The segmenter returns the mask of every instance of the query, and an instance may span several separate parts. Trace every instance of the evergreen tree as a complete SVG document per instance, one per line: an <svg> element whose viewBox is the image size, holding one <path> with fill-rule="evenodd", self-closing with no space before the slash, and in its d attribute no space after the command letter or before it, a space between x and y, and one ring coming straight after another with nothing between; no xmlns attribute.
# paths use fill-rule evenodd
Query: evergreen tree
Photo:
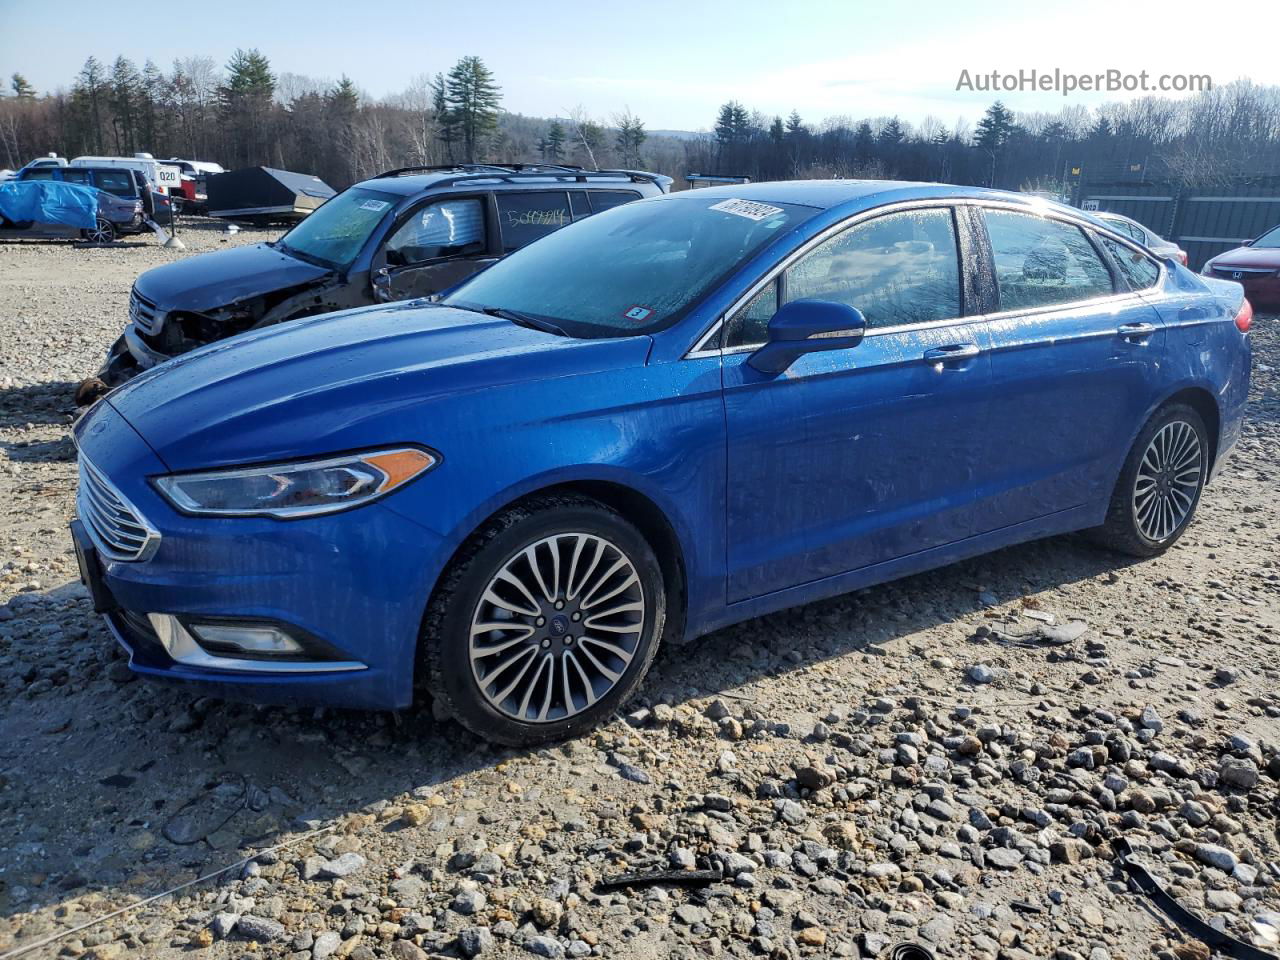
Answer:
<svg viewBox="0 0 1280 960"><path fill-rule="evenodd" d="M854 139L854 152L855 160L859 162L866 162L872 157L874 142L874 134L870 122L862 121L856 128Z"/></svg>
<svg viewBox="0 0 1280 960"><path fill-rule="evenodd" d="M552 163L560 163L564 158L564 147L566 139L566 134L564 128L558 120L553 120L548 130L543 151L543 160Z"/></svg>
<svg viewBox="0 0 1280 960"><path fill-rule="evenodd" d="M270 137L266 120L271 111L276 82L267 58L256 49L244 50L236 49L227 65L227 79L218 92L221 113L228 145L234 163L238 165L252 165L270 162Z"/></svg>
<svg viewBox="0 0 1280 960"><path fill-rule="evenodd" d="M31 85L21 73L16 72L11 75L11 88L15 97L21 100L30 100L35 98L36 94L35 88Z"/></svg>
<svg viewBox="0 0 1280 960"><path fill-rule="evenodd" d="M113 112L113 129L117 154L132 153L137 147L136 125L142 82L135 65L125 57L119 56L113 65L110 83L110 105Z"/></svg>
<svg viewBox="0 0 1280 960"><path fill-rule="evenodd" d="M496 84L492 73L479 56L467 56L459 60L451 70L446 81L446 95L449 114L456 128L463 158L467 162L474 162L487 145L487 141L497 127L497 119L501 88Z"/></svg>
<svg viewBox="0 0 1280 960"><path fill-rule="evenodd" d="M614 118L618 128L615 144L625 166L636 168L643 166L640 150L648 135L643 122L628 110Z"/></svg>
<svg viewBox="0 0 1280 960"><path fill-rule="evenodd" d="M976 145L988 151L997 151L1007 143L1015 128L1013 113L1005 107L1001 101L995 101L977 124L975 140Z"/></svg>
<svg viewBox="0 0 1280 960"><path fill-rule="evenodd" d="M1090 131L1090 138L1100 140L1110 138L1113 134L1112 126L1109 119L1105 116L1100 116Z"/></svg>
<svg viewBox="0 0 1280 960"><path fill-rule="evenodd" d="M79 135L78 141L94 153L101 154L103 150L102 125L102 112L107 93L107 77L99 61L90 55L77 76L72 92L72 109L75 114ZM78 148L70 152L80 152Z"/></svg>
<svg viewBox="0 0 1280 960"><path fill-rule="evenodd" d="M450 164L455 161L455 144L458 138L458 128L448 104L447 82L443 73L437 73L431 84L432 107L438 138L444 146L445 157Z"/></svg>
<svg viewBox="0 0 1280 960"><path fill-rule="evenodd" d="M786 133L788 138L794 140L801 138L808 132L797 110L793 109L786 122Z"/></svg>
<svg viewBox="0 0 1280 960"><path fill-rule="evenodd" d="M775 116L769 130L769 136L771 141L777 146L781 146L787 134L781 116Z"/></svg>
<svg viewBox="0 0 1280 960"><path fill-rule="evenodd" d="M896 116L889 120L881 130L877 139L879 144L883 147L895 147L904 140L905 134L900 122Z"/></svg>

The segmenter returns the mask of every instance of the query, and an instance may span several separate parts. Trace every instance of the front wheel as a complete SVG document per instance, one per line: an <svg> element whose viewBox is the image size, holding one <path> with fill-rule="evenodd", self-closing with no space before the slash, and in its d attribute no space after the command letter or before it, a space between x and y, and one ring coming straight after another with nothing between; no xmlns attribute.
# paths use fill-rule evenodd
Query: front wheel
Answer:
<svg viewBox="0 0 1280 960"><path fill-rule="evenodd" d="M1163 553L1181 537L1193 517L1208 476L1210 452L1208 432L1199 413L1186 404L1171 404L1158 412L1141 431L1127 458L1114 491L1105 523L1094 531L1095 539L1113 549L1136 556L1151 557Z"/></svg>
<svg viewBox="0 0 1280 960"><path fill-rule="evenodd" d="M547 497L506 510L472 538L445 576L425 619L421 645L428 689L445 710L479 736L516 747L560 739L588 729L608 717L632 695L652 663L665 622L665 595L661 570L649 544L631 524L599 502L577 497Z"/></svg>
<svg viewBox="0 0 1280 960"><path fill-rule="evenodd" d="M81 231L82 238L86 241L93 244L105 244L113 242L116 238L116 230L114 224L104 218L98 217L93 228Z"/></svg>

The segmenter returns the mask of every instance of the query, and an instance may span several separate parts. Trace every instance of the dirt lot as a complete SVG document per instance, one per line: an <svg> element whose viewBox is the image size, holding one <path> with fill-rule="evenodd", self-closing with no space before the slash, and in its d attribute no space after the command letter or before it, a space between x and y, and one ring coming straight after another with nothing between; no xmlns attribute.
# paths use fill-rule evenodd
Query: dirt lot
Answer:
<svg viewBox="0 0 1280 960"><path fill-rule="evenodd" d="M74 452L67 439L73 383L94 371L122 324L135 274L178 255L148 239L104 250L53 244L0 246L0 955L284 843L225 874L37 949L28 956L349 958L448 956L877 956L895 941L919 940L941 957L1202 960L1210 955L1122 883L1103 832L1120 831L1183 904L1236 936L1276 947L1280 916L1280 320L1256 322L1253 400L1243 440L1179 546L1157 561L1130 563L1069 537L1049 540L724 630L658 662L638 700L606 728L568 744L526 753L493 749L425 710L396 716L271 709L192 698L182 689L133 680L78 584L65 526L73 511ZM630 868L722 866L723 883L598 892L597 881ZM192 254L223 244L214 228L183 232Z"/></svg>

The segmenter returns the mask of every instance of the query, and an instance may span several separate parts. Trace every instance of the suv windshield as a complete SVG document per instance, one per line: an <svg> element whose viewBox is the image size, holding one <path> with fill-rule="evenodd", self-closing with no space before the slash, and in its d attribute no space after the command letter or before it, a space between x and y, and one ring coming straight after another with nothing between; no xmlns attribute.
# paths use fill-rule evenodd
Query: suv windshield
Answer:
<svg viewBox="0 0 1280 960"><path fill-rule="evenodd" d="M786 233L818 212L813 207L716 198L673 197L624 204L552 233L505 258L456 289L442 302L470 309L499 310L549 320L574 337L599 338L654 332L676 322L729 272L771 240Z"/></svg>
<svg viewBox="0 0 1280 960"><path fill-rule="evenodd" d="M361 187L354 187L332 198L317 209L281 238L277 245L284 250L335 268L345 268L351 264L375 228L400 198L394 194L376 191Z"/></svg>
<svg viewBox="0 0 1280 960"><path fill-rule="evenodd" d="M1280 227L1276 227L1259 237L1252 246L1264 248L1280 248Z"/></svg>

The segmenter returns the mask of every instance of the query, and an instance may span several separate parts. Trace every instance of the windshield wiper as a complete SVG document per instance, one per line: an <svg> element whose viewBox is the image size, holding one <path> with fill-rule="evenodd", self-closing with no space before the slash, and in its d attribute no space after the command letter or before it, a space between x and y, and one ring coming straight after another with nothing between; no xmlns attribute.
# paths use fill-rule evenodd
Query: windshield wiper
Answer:
<svg viewBox="0 0 1280 960"><path fill-rule="evenodd" d="M508 320L521 326L565 337L570 336L566 330L546 318L510 309L486 306L479 309L484 313L488 315Z"/></svg>

